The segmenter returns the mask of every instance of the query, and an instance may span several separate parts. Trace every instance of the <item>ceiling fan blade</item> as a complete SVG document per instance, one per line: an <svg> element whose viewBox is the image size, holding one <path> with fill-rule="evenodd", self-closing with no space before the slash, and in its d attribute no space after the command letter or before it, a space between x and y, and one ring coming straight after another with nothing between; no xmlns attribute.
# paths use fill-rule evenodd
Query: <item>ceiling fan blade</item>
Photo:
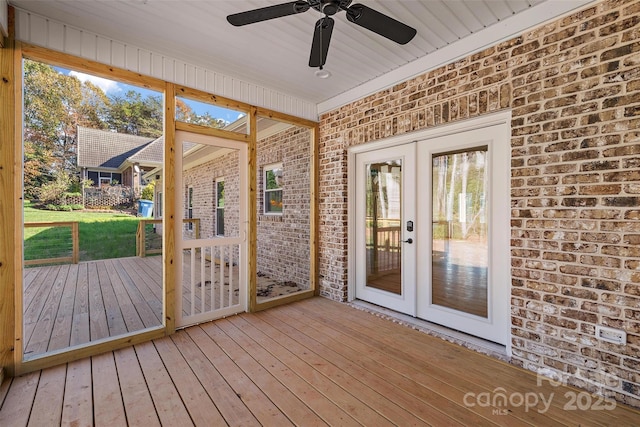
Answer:
<svg viewBox="0 0 640 427"><path fill-rule="evenodd" d="M325 17L316 22L309 62L309 67L321 67L325 64L334 24L334 20L330 17L326 16Z"/></svg>
<svg viewBox="0 0 640 427"><path fill-rule="evenodd" d="M405 44L412 40L417 33L415 29L405 24L375 10L361 4L355 4L346 9L347 15L347 19L351 22L370 30L399 44Z"/></svg>
<svg viewBox="0 0 640 427"><path fill-rule="evenodd" d="M270 6L234 14L227 16L227 21L235 26L241 26L254 23L304 12L306 12L310 7L309 3L305 1L300 0L292 2Z"/></svg>

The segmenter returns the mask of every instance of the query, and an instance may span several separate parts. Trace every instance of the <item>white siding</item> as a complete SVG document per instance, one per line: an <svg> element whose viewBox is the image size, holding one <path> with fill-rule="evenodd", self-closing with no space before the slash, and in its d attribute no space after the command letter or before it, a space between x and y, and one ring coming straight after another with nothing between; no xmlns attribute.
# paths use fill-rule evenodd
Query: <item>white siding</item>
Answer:
<svg viewBox="0 0 640 427"><path fill-rule="evenodd" d="M311 120L318 120L316 104L264 87L226 75L174 58L140 48L132 44L107 38L83 29L76 28L51 19L16 8L16 39L28 43L44 47L160 79L253 105Z"/></svg>

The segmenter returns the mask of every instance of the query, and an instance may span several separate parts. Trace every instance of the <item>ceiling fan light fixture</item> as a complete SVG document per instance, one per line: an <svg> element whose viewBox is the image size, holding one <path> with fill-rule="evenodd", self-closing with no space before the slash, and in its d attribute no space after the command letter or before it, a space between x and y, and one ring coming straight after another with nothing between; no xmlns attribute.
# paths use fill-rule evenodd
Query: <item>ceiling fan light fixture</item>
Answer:
<svg viewBox="0 0 640 427"><path fill-rule="evenodd" d="M319 67L319 69L315 71L314 75L319 78L324 79L325 79L329 78L332 74L328 70L324 70L323 67Z"/></svg>

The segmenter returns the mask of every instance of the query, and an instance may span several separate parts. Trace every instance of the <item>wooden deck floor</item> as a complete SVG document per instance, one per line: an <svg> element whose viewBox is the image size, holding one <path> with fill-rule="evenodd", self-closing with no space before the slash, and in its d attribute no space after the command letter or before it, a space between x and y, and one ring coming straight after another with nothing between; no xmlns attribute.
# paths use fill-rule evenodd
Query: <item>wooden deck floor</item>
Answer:
<svg viewBox="0 0 640 427"><path fill-rule="evenodd" d="M141 258L133 257L85 262L77 264L25 268L23 302L24 344L26 357L140 330L162 324L162 266L160 257Z"/></svg>
<svg viewBox="0 0 640 427"><path fill-rule="evenodd" d="M135 257L90 261L77 264L59 265L25 268L23 288L24 353L27 358L48 352L162 325L162 261L160 256ZM298 288L276 286L274 281L266 277L258 277L257 288L260 302L279 295L296 292ZM185 279L183 297L183 314L188 316L191 303L189 281ZM211 307L211 281L203 281L206 288L203 304L207 310ZM238 288L238 267L234 267L233 287ZM194 295L194 307L201 307L200 292ZM189 263L185 261L185 272L190 271ZM237 303L237 293L235 293L233 303ZM215 307L219 306L221 300L216 300ZM201 281L197 270L196 281ZM210 271L210 262L205 271Z"/></svg>
<svg viewBox="0 0 640 427"><path fill-rule="evenodd" d="M254 314L243 314L185 329L169 337L7 380L0 387L0 426L104 425L109 426L219 426L356 425L373 426L400 425L468 426L473 425L532 426L639 426L640 414L619 404L612 410L567 410L567 394L578 391L544 383L538 386L534 375L520 369L366 312L321 298L314 298ZM493 408L482 405L481 392L492 396L500 386L511 403ZM531 396L526 393L535 393L551 403L547 409L541 401L534 407L526 407L518 397Z"/></svg>

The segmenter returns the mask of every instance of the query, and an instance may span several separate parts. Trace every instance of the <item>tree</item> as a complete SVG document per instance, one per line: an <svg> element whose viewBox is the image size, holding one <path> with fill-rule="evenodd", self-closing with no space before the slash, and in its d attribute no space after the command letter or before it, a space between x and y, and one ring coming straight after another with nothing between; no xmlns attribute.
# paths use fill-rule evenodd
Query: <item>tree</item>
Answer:
<svg viewBox="0 0 640 427"><path fill-rule="evenodd" d="M24 190L27 197L37 196L37 188L52 179L58 171L75 174L76 170L77 143L76 136L77 126L84 126L104 129L103 117L108 108L109 100L101 89L89 82L82 83L78 78L65 75L49 65L29 60L24 60L24 154L25 169Z"/></svg>
<svg viewBox="0 0 640 427"><path fill-rule="evenodd" d="M138 92L131 90L126 92L125 96L112 96L110 99L110 108L107 114L106 120L106 124L108 128L117 132L132 135L151 137L158 137L162 135L163 131L163 102L161 96L149 96L145 98Z"/></svg>
<svg viewBox="0 0 640 427"><path fill-rule="evenodd" d="M222 128L228 124L225 120L212 117L208 112L201 115L197 114L190 106L180 99L176 99L176 121L182 121L180 122L190 123L213 128Z"/></svg>

